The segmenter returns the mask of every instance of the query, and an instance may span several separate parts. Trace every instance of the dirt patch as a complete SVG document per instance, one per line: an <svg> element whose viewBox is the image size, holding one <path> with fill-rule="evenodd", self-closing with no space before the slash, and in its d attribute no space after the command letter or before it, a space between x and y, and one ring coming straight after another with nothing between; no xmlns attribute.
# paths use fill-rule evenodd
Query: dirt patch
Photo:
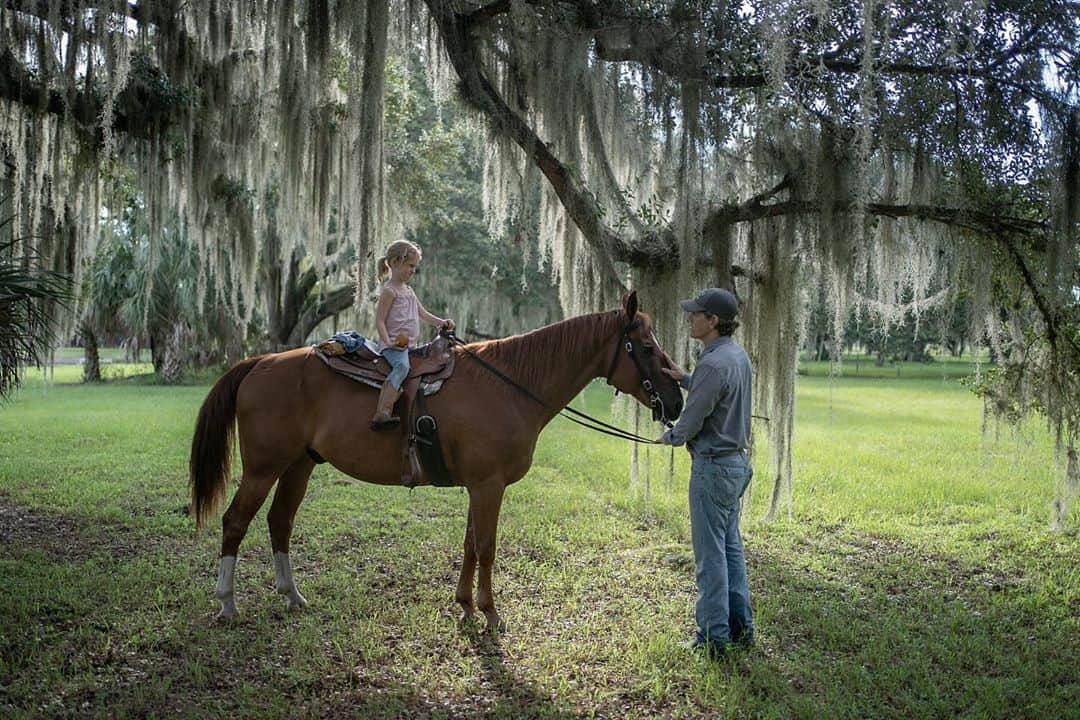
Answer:
<svg viewBox="0 0 1080 720"><path fill-rule="evenodd" d="M16 558L32 551L42 551L49 554L62 555L78 545L80 523L72 517L56 514L50 514L15 504L6 497L0 496L0 546L3 546L7 556Z"/></svg>
<svg viewBox="0 0 1080 720"><path fill-rule="evenodd" d="M70 561L85 561L91 557L103 555L112 558L126 558L160 550L169 544L165 538L150 538L131 527L115 522L104 522L91 518L47 511L18 504L5 495L0 495L0 555L13 559L19 559L31 553L40 552Z"/></svg>

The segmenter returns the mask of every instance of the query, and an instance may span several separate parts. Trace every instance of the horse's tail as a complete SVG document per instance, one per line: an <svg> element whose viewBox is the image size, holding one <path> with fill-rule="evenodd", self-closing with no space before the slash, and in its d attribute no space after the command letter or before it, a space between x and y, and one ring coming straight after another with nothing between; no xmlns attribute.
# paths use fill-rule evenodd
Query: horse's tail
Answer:
<svg viewBox="0 0 1080 720"><path fill-rule="evenodd" d="M244 359L237 363L216 382L200 409L193 438L189 465L192 500L191 513L195 516L197 528L201 528L204 522L214 511L225 493L230 470L235 430L236 398L238 389L242 381L263 356Z"/></svg>

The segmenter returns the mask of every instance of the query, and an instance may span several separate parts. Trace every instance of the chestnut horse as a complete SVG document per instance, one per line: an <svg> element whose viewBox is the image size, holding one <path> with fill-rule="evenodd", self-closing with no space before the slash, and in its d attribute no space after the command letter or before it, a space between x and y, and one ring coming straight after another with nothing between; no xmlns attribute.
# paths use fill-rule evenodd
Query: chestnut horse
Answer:
<svg viewBox="0 0 1080 720"><path fill-rule="evenodd" d="M427 398L427 411L437 419L446 464L456 483L468 489L469 501L462 566L455 599L464 609L463 621L471 619L477 607L484 613L489 631L501 626L491 587L498 517L505 488L527 474L540 431L593 379L599 377L673 421L682 409L679 385L660 370L672 363L657 343L648 314L639 312L636 293L628 294L620 310L579 316L515 337L456 347L456 370L438 393ZM228 618L236 613L233 578L238 549L251 520L276 482L277 486L268 517L277 592L286 596L289 609L307 604L295 585L288 553L295 516L318 456L352 477L380 485L398 485L401 480L401 432L371 432L368 423L375 409L377 392L333 372L306 347L242 360L217 381L200 408L190 458L192 509L200 528L227 492L235 420L243 465L242 481L222 519L223 532L216 595L221 605L219 617ZM518 389L476 361L477 357L520 385ZM475 605L472 587L478 564L479 574Z"/></svg>

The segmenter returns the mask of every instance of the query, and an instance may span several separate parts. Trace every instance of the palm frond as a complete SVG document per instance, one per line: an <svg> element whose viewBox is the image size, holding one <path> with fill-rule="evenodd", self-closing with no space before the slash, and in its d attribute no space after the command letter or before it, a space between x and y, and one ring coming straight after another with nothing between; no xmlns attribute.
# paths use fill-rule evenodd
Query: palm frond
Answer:
<svg viewBox="0 0 1080 720"><path fill-rule="evenodd" d="M0 400L4 400L19 382L21 368L28 364L40 364L53 344L55 333L55 312L58 307L66 307L71 297L71 281L67 275L42 268L39 257L31 252L17 252L22 240L17 238L0 241Z"/></svg>

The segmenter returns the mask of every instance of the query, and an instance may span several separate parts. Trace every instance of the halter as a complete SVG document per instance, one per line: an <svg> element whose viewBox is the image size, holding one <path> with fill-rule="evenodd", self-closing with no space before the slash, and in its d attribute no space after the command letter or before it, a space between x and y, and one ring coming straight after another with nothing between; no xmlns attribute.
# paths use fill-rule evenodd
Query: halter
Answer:
<svg viewBox="0 0 1080 720"><path fill-rule="evenodd" d="M638 372L641 382L641 386L649 397L654 419L669 427L673 424L667 418L666 409L660 396L642 364L641 360L636 352L632 341L629 336L631 332L641 327L643 323L639 318L626 324L621 330L612 359L605 377L607 384L612 385L611 379L616 367L621 349L625 349Z"/></svg>

